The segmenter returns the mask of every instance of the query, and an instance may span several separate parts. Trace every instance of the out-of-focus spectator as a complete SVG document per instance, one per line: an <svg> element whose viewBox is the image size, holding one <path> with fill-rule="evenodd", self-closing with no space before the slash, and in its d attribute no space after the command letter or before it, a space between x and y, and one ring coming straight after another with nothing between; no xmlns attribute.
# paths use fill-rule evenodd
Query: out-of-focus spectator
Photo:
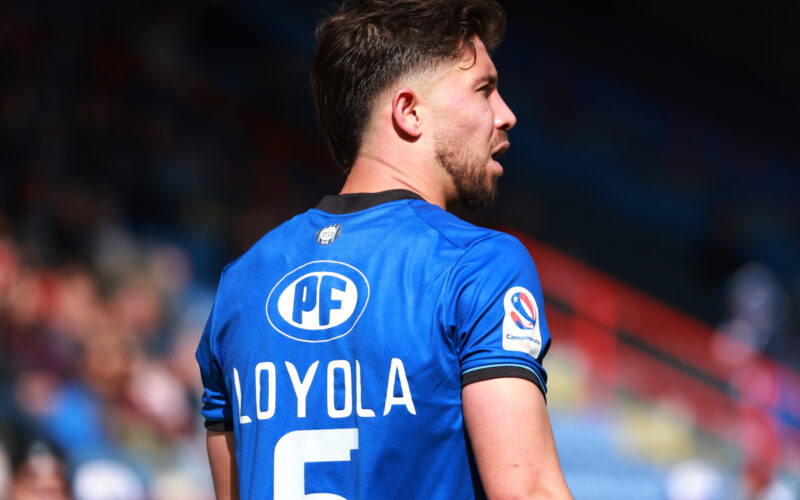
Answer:
<svg viewBox="0 0 800 500"><path fill-rule="evenodd" d="M62 456L56 449L41 438L33 438L25 439L18 436L12 454L12 474L6 496L7 500L67 500L71 498L66 466Z"/></svg>
<svg viewBox="0 0 800 500"><path fill-rule="evenodd" d="M718 364L727 367L731 374L730 386L739 396L738 434L743 456L741 488L753 497L761 497L776 487L782 450L779 426L770 409L780 406L781 395L779 374L764 363L759 355L769 352L771 343L785 327L790 314L790 300L773 271L763 263L755 262L742 267L731 276L726 291L728 310L728 317L716 331L712 343L712 350ZM786 395L793 399L797 395Z"/></svg>
<svg viewBox="0 0 800 500"><path fill-rule="evenodd" d="M9 299L12 289L12 285L17 281L18 266L15 254L11 241L0 239L0 310L5 308ZM0 232L0 237L3 235Z"/></svg>
<svg viewBox="0 0 800 500"><path fill-rule="evenodd" d="M790 310L789 297L780 284L774 272L763 263L753 262L736 271L730 278L726 293L728 319L718 328L719 334L714 345L716 354L720 364L732 366L744 366L756 352L767 352L771 341L786 325Z"/></svg>
<svg viewBox="0 0 800 500"><path fill-rule="evenodd" d="M192 282L192 270L185 252L179 247L138 241L125 232L117 232L119 241L125 241L131 258L120 266L70 262L55 267L43 265L28 257L26 262L18 261L19 251L13 242L0 239L0 357L4 358L0 375L0 398L10 403L0 415L21 422L32 422L40 433L63 448L68 471L82 471L82 494L88 498L104 484L98 480L109 467L83 468L85 464L114 463L131 472L147 497L169 498L170 492L180 491L181 499L209 498L210 483L202 479L208 474L202 447L194 450L199 438L196 415L197 385L193 351L210 306L209 294ZM125 491L139 491L134 486Z"/></svg>

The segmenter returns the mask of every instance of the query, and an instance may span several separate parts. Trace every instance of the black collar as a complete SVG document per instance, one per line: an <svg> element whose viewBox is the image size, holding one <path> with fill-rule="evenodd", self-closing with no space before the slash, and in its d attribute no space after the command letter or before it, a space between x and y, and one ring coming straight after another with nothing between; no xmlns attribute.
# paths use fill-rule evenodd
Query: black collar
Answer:
<svg viewBox="0 0 800 500"><path fill-rule="evenodd" d="M316 208L332 214L339 215L355 212L367 209L384 203L406 199L413 199L424 200L421 196L411 191L403 189L390 190L372 193L358 193L334 195L328 195L324 197L316 207Z"/></svg>

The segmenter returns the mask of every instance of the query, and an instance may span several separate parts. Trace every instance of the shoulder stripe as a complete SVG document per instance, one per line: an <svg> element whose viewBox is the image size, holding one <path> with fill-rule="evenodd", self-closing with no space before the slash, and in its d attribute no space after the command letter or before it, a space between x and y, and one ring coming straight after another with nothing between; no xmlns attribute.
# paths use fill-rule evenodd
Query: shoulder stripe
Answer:
<svg viewBox="0 0 800 500"><path fill-rule="evenodd" d="M491 379L512 377L515 378L522 378L530 381L538 387L546 401L546 388L538 373L529 367L523 365L511 364L496 364L478 367L462 372L462 387L472 383Z"/></svg>

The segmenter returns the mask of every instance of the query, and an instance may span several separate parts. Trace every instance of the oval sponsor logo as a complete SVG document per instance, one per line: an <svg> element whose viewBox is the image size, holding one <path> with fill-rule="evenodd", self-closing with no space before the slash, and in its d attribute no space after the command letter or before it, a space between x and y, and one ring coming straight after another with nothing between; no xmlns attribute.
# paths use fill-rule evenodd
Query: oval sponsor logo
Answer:
<svg viewBox="0 0 800 500"><path fill-rule="evenodd" d="M369 298L369 285L363 273L351 265L334 261L315 261L303 265L284 276L272 289L266 302L266 313L268 321L280 333L295 340L307 342L325 342L344 336L351 331L363 313Z"/></svg>

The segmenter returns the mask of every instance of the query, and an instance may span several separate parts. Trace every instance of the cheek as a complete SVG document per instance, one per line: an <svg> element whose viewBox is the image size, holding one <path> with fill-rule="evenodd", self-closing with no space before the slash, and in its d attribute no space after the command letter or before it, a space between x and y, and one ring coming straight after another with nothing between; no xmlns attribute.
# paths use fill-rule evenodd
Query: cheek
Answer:
<svg viewBox="0 0 800 500"><path fill-rule="evenodd" d="M480 94L469 95L465 96L457 91L443 97L442 104L436 111L436 120L444 134L458 140L473 142L474 147L478 147L480 142L490 141L494 127L494 116L487 100Z"/></svg>
<svg viewBox="0 0 800 500"><path fill-rule="evenodd" d="M458 112L458 130L476 139L483 138L490 138L493 132L494 125L493 124L494 118L491 110L485 100L470 100L462 99L456 104Z"/></svg>
<svg viewBox="0 0 800 500"><path fill-rule="evenodd" d="M480 97L473 101L470 110L470 117L473 127L483 135L487 137L492 137L494 126L494 114L487 100L482 97Z"/></svg>

